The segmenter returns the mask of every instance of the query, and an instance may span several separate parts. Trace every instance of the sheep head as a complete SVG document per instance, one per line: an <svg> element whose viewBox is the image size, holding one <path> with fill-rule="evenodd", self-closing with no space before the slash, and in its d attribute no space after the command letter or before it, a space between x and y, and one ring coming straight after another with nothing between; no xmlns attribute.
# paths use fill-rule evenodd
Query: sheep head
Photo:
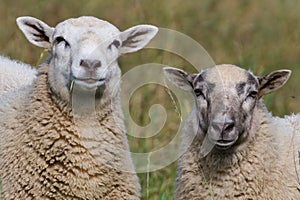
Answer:
<svg viewBox="0 0 300 200"><path fill-rule="evenodd" d="M158 30L155 26L147 25L138 25L121 32L113 25L106 21L101 20L94 17L85 17L74 18L68 19L60 23L54 28L49 26L45 23L33 17L18 17L17 24L29 41L36 46L44 48L50 51L52 56L49 67L49 77L51 89L67 102L70 98L70 88L74 81L78 85L84 90L94 90L98 88L106 88L110 85L118 89L118 84L121 74L117 61L118 57L123 54L134 52L142 48L154 37Z"/></svg>
<svg viewBox="0 0 300 200"><path fill-rule="evenodd" d="M203 135L202 139L206 138L217 152L224 151L229 152L233 150L237 147L246 142L251 132L253 115L261 97L276 90L285 84L291 74L291 70L279 70L262 77L258 77L250 72L233 65L219 65L207 69L197 74L190 74L184 71L170 67L164 68L164 72L168 79L179 88L193 93L195 99L197 120L200 131Z"/></svg>

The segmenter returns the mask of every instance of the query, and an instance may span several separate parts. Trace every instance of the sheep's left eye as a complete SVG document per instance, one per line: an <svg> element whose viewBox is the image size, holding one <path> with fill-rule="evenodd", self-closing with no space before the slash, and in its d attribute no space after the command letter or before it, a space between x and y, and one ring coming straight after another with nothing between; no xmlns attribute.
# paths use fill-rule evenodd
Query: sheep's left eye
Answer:
<svg viewBox="0 0 300 200"><path fill-rule="evenodd" d="M255 99L258 93L257 91L253 91L249 92L249 93L247 97L248 99L248 97L251 98Z"/></svg>
<svg viewBox="0 0 300 200"><path fill-rule="evenodd" d="M113 47L111 46L115 46L117 49L120 45L120 42L118 40L114 40L108 47L110 49Z"/></svg>

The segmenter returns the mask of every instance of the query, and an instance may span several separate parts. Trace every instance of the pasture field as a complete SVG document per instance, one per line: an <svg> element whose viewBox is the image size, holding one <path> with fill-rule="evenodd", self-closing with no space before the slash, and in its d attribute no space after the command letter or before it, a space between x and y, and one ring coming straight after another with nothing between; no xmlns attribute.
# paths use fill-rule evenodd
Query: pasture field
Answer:
<svg viewBox="0 0 300 200"><path fill-rule="evenodd" d="M189 0L182 1L178 0L116 0L112 1L102 0L53 0L49 1L43 0L28 0L24 1L10 0L0 0L0 54L16 59L35 66L41 63L47 53L29 43L18 28L15 21L17 17L26 15L38 18L53 26L64 19L86 15L91 15L108 21L115 25L121 30L139 24L152 24L161 28L166 28L180 32L192 38L200 44L217 64L226 63L234 64L262 75L277 69L291 69L293 73L287 84L280 90L268 96L264 100L268 108L274 115L283 116L288 113L300 113L300 0L265 0L261 1L245 0L201 0L197 1ZM132 152L147 153L166 146L175 136L181 122L179 100L169 90L162 86L149 83L139 88L130 96L129 109L133 122L143 127L156 121L149 118L149 112L152 105L159 104L164 107L167 116L165 125L155 136L148 138L137 138L129 135L129 140ZM139 174L142 187L143 199L156 200L166 200L173 199L177 164L176 160L163 168L149 173L145 172ZM133 54L122 56L119 61L123 74L142 64L155 63L181 68L193 72L198 70L183 58L167 51L154 49L145 49Z"/></svg>

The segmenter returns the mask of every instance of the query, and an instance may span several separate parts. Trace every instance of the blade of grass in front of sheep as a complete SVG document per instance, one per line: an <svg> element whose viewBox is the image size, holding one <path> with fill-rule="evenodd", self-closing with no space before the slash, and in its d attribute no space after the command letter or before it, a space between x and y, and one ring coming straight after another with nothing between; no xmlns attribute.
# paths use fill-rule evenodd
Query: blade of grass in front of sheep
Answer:
<svg viewBox="0 0 300 200"><path fill-rule="evenodd" d="M75 80L72 80L71 85L70 83L70 88L69 89L70 93L72 93Z"/></svg>
<svg viewBox="0 0 300 200"><path fill-rule="evenodd" d="M50 52L46 49L44 49L41 53L39 58L36 64L36 66L38 66L44 62L45 62L46 59L47 61L48 52Z"/></svg>
<svg viewBox="0 0 300 200"><path fill-rule="evenodd" d="M150 181L149 183L150 177L150 166L151 160L150 162L151 153L153 152L149 152L147 159L147 189L146 187L147 200L149 199L149 187Z"/></svg>

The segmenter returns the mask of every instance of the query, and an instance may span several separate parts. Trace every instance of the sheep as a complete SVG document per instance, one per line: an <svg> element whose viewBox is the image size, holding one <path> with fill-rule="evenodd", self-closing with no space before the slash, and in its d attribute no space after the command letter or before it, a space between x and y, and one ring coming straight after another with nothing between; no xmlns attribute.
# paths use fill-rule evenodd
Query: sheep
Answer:
<svg viewBox="0 0 300 200"><path fill-rule="evenodd" d="M186 122L182 139L176 180L175 199L256 199L260 200L271 199L290 200L300 199L298 175L300 168L298 153L300 145L299 116L291 116L286 119L275 118L267 110L261 98L265 95L274 91L284 85L291 75L291 70L278 70L262 77L257 77L251 72L233 65L225 64L208 68L197 74L190 74L182 70L170 67L165 67L164 72L168 80L181 89L193 93L195 104Z"/></svg>
<svg viewBox="0 0 300 200"><path fill-rule="evenodd" d="M32 84L37 74L37 70L33 68L29 65L22 63L19 61L13 60L7 57L1 56L0 54L0 96L1 96L10 91L15 90L27 85Z"/></svg>
<svg viewBox="0 0 300 200"><path fill-rule="evenodd" d="M120 101L120 87L121 71L118 65L117 59L120 55L137 51L144 47L157 33L158 28L151 25L138 25L121 32L113 25L106 21L89 16L68 19L58 24L54 28L35 18L26 16L17 19L17 24L26 37L32 44L49 50L51 55L49 62L41 65L38 70L38 74L33 84L19 91L10 93L1 97L0 112L0 175L2 183L3 199L140 199L140 184L131 159Z"/></svg>

